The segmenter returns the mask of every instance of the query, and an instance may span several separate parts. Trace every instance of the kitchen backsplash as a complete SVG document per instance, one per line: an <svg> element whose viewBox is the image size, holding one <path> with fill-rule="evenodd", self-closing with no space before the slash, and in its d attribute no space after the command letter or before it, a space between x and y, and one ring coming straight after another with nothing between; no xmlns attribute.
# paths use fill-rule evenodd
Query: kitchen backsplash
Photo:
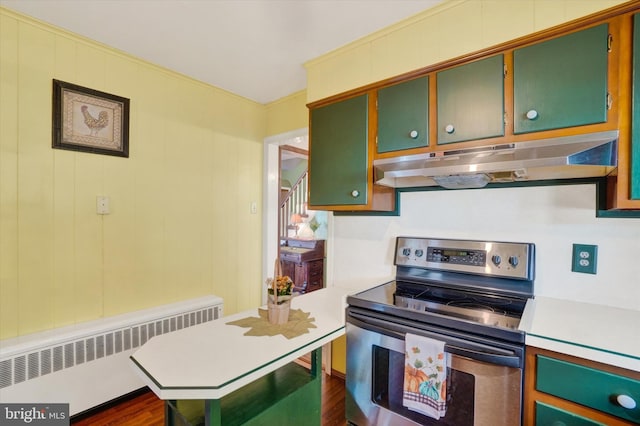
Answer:
<svg viewBox="0 0 640 426"><path fill-rule="evenodd" d="M533 242L536 246L536 267L535 294L545 296L640 310L640 219L611 219L595 217L595 184L575 185L401 193L400 217L378 216L335 216L330 226L330 256L327 268L328 282L358 288L384 282L392 278L395 273L392 257L396 236L402 235L506 241ZM573 243L598 245L597 275L571 272Z"/></svg>

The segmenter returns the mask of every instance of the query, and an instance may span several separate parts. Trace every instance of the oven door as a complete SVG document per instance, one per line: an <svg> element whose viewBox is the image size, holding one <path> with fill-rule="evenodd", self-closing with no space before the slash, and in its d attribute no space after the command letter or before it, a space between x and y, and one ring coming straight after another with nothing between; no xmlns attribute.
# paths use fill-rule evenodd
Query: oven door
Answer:
<svg viewBox="0 0 640 426"><path fill-rule="evenodd" d="M354 313L350 308L347 315L346 417L349 423L360 426L375 425L403 426L408 425L491 426L521 425L522 383L522 352L517 348L493 347L485 342L462 341L459 336L449 336L422 324L417 328L402 324L392 324L387 320ZM445 350L451 354L447 375L446 415L437 420L408 409L402 405L405 356L404 333L420 335L446 342Z"/></svg>

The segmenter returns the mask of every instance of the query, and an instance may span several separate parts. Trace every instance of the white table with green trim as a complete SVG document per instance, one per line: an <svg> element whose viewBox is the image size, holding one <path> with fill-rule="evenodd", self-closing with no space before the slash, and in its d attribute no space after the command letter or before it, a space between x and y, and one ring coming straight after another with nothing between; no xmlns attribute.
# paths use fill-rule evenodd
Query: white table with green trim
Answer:
<svg viewBox="0 0 640 426"><path fill-rule="evenodd" d="M152 338L131 356L132 365L145 383L159 398L166 401L165 421L168 425L202 423L207 425L266 424L277 419L278 426L290 424L320 425L321 381L321 354L322 346L345 334L345 317L346 297L355 290L345 288L329 287L295 297L291 300L291 309L308 313L314 327L296 337L288 338L281 334L266 336L245 335L252 329L228 323L235 321L260 317L257 308ZM294 361L311 351L312 365L310 371Z"/></svg>

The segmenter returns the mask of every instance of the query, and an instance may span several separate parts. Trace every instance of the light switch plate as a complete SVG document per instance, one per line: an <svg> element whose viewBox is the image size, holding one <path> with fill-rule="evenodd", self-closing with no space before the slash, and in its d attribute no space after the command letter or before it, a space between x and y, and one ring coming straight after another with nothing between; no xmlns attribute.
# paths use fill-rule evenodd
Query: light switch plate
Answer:
<svg viewBox="0 0 640 426"><path fill-rule="evenodd" d="M96 199L96 213L100 215L106 215L110 213L110 206L109 197L107 196L97 196Z"/></svg>
<svg viewBox="0 0 640 426"><path fill-rule="evenodd" d="M572 271L581 273L596 274L597 268L597 245L577 244L573 244Z"/></svg>

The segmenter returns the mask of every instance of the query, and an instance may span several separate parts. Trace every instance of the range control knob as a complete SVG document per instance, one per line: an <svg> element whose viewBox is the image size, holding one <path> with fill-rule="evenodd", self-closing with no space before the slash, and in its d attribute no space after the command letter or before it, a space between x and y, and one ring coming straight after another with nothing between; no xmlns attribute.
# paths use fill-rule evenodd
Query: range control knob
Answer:
<svg viewBox="0 0 640 426"><path fill-rule="evenodd" d="M515 267L517 266L519 262L518 257L514 256L510 256L508 261L511 266Z"/></svg>
<svg viewBox="0 0 640 426"><path fill-rule="evenodd" d="M408 256L410 255L410 251L412 251L408 248L404 248L403 250L402 248L402 253L404 256Z"/></svg>
<svg viewBox="0 0 640 426"><path fill-rule="evenodd" d="M416 257L422 257L422 256L424 252L422 249L417 249L415 252Z"/></svg>
<svg viewBox="0 0 640 426"><path fill-rule="evenodd" d="M500 265L500 264L502 260L500 255L493 255L491 259L493 263L497 266Z"/></svg>

